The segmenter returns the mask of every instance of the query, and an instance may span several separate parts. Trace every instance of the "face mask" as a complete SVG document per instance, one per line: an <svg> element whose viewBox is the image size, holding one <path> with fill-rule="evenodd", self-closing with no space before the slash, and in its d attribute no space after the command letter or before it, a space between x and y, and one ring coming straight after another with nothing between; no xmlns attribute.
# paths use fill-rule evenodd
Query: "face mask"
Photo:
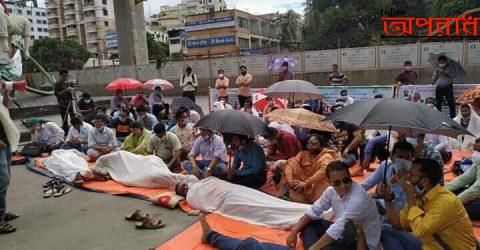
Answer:
<svg viewBox="0 0 480 250"><path fill-rule="evenodd" d="M193 122L189 119L184 119L184 123L187 124L189 124Z"/></svg>
<svg viewBox="0 0 480 250"><path fill-rule="evenodd" d="M287 70L287 67L286 66L282 66L282 70L285 71Z"/></svg>
<svg viewBox="0 0 480 250"><path fill-rule="evenodd" d="M446 63L441 63L440 62L439 67L443 68L446 67Z"/></svg>
<svg viewBox="0 0 480 250"><path fill-rule="evenodd" d="M88 104L92 101L90 99L86 99L83 101L87 104Z"/></svg>
<svg viewBox="0 0 480 250"><path fill-rule="evenodd" d="M223 78L222 79L224 78L224 74L219 74L219 78Z"/></svg>
<svg viewBox="0 0 480 250"><path fill-rule="evenodd" d="M405 70L409 71L412 70L412 66L405 66Z"/></svg>

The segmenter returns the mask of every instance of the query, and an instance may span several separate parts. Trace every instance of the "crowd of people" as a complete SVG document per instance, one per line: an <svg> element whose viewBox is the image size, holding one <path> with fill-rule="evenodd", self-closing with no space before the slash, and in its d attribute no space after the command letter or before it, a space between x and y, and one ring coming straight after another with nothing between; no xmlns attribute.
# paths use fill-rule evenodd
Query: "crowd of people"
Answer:
<svg viewBox="0 0 480 250"><path fill-rule="evenodd" d="M223 109L237 109L263 119L269 127L269 134L254 138L238 134L218 134L207 128L195 128L198 114L186 106L173 111L164 100L161 87L155 88L147 99L140 88L130 101L120 89L111 100L110 110L96 106L91 96L84 92L75 104L71 94L72 88L68 86L68 71L60 71L61 79L55 86L55 93L58 99L62 121L62 125L40 118L30 118L24 124L30 128L32 142L45 144L45 153L58 149L70 150L75 149L86 154L92 162L103 156L125 151L141 156L156 156L166 165L171 173L184 173L194 176L195 182L182 181L175 184L175 191L200 209L206 203L199 199L208 188L222 186L230 190L240 185L245 194L269 184L269 175L279 193L272 201L303 213L286 240L286 245L269 244L269 249L286 249L295 247L299 234L306 249L381 249L414 249L475 249L477 244L470 219L480 219L480 118L477 114L479 103L461 105L457 116L451 106L450 116L475 136L465 135L454 138L423 133L410 139L405 133L394 132L389 136L387 131L365 130L348 123L335 122L336 131L331 133L281 124L264 116L280 107L270 97L263 111L256 110L251 99L252 76L243 65L234 84L238 87L238 108L230 105L228 94L229 80L220 69L214 86L218 91L218 105ZM434 80L437 84L437 98L424 103L432 108L441 109L442 98L446 97L450 105L452 76L444 57L438 58L440 68L435 70ZM206 222L202 221L205 242L223 249L237 249L239 245L252 247L264 244L252 239L233 239L211 230ZM450 161L454 150L473 151L472 156L461 161L461 175L451 183L444 183L444 163ZM5 213L5 195L10 171L1 175L0 204L0 233L14 232L14 227L5 222L14 215ZM0 129L0 172L9 169L10 145L10 132L3 128L8 124L1 118ZM183 91L183 96L195 101L195 93L199 85L197 77L189 66L180 78L179 86ZM394 79L400 84L415 84L418 76L412 69L412 63L407 61L404 70ZM332 113L356 101L343 89L336 103L327 111ZM329 79L332 85L345 85L349 80L334 64ZM289 68L288 63L284 63L278 80L294 79L295 75ZM317 102L307 101L299 106L312 112L324 111ZM359 184L351 178L364 175L366 170L373 172ZM2 113L8 102L8 92L4 93ZM327 220L326 215L331 208L335 221ZM415 102L421 99L415 93L410 100ZM242 197L238 192L223 194ZM377 168L371 167L375 161L381 162ZM375 188L373 196L367 192ZM70 128L67 121L71 113ZM264 201L252 199L260 204ZM240 202L237 209L243 209Z"/></svg>

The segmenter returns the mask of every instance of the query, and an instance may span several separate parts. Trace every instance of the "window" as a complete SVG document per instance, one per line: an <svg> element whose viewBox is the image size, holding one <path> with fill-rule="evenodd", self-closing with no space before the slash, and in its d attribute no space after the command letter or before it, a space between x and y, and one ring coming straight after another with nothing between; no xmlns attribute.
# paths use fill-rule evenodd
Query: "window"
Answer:
<svg viewBox="0 0 480 250"><path fill-rule="evenodd" d="M43 24L47 24L47 21L45 20L42 21Z"/></svg>
<svg viewBox="0 0 480 250"><path fill-rule="evenodd" d="M42 28L38 28L37 30L38 32L42 32Z"/></svg>
<svg viewBox="0 0 480 250"><path fill-rule="evenodd" d="M43 37L44 36L39 36L39 39L42 39Z"/></svg>
<svg viewBox="0 0 480 250"><path fill-rule="evenodd" d="M32 33L34 30L34 28L32 26L31 29Z"/></svg>
<svg viewBox="0 0 480 250"><path fill-rule="evenodd" d="M34 40L35 38L32 34L31 36L31 40Z"/></svg>
<svg viewBox="0 0 480 250"><path fill-rule="evenodd" d="M7 9L8 13L12 13L12 9L10 8Z"/></svg>
<svg viewBox="0 0 480 250"><path fill-rule="evenodd" d="M238 38L239 45L238 43L238 45L240 49L250 49L250 43L249 39L242 38Z"/></svg>
<svg viewBox="0 0 480 250"><path fill-rule="evenodd" d="M41 20L36 20L37 24L41 24Z"/></svg>
<svg viewBox="0 0 480 250"><path fill-rule="evenodd" d="M103 11L104 16L108 16L108 12L105 8Z"/></svg>
<svg viewBox="0 0 480 250"><path fill-rule="evenodd" d="M109 26L109 22L107 21L104 22L105 27L108 27Z"/></svg>
<svg viewBox="0 0 480 250"><path fill-rule="evenodd" d="M40 12L36 12L36 16L41 16L41 13Z"/></svg>
<svg viewBox="0 0 480 250"><path fill-rule="evenodd" d="M32 11L28 10L27 11L27 15L32 15Z"/></svg>
<svg viewBox="0 0 480 250"><path fill-rule="evenodd" d="M45 32L48 32L48 29L47 28L43 28L44 33Z"/></svg>
<svg viewBox="0 0 480 250"><path fill-rule="evenodd" d="M102 4L105 5L107 5L107 0L102 0Z"/></svg>
<svg viewBox="0 0 480 250"><path fill-rule="evenodd" d="M17 10L18 14L22 14L22 10L18 9L20 10Z"/></svg>
<svg viewBox="0 0 480 250"><path fill-rule="evenodd" d="M212 3L212 0L209 0L209 3Z"/></svg>
<svg viewBox="0 0 480 250"><path fill-rule="evenodd" d="M33 21L32 19L28 19L31 24Z"/></svg>
<svg viewBox="0 0 480 250"><path fill-rule="evenodd" d="M238 17L238 27L246 29L249 29L249 20L245 18L241 17Z"/></svg>
<svg viewBox="0 0 480 250"><path fill-rule="evenodd" d="M46 16L46 13L44 12L41 13L42 16Z"/></svg>

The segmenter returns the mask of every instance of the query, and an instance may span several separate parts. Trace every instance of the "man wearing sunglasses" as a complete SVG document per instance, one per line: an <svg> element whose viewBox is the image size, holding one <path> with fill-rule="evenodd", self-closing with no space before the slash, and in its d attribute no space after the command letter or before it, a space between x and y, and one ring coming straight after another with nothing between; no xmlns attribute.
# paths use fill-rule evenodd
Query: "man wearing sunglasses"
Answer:
<svg viewBox="0 0 480 250"><path fill-rule="evenodd" d="M348 168L340 161L333 161L326 167L326 175L331 186L327 188L321 197L311 206L293 229L286 242L288 248L295 248L299 232L305 249L323 249L328 247L328 249L357 249L355 234L355 230L350 226L352 221L360 225L365 234L366 242L368 249L379 249L380 245L381 222L379 213L373 200L360 185L352 181ZM330 209L331 207L336 218L334 223L324 219L325 215L324 212Z"/></svg>

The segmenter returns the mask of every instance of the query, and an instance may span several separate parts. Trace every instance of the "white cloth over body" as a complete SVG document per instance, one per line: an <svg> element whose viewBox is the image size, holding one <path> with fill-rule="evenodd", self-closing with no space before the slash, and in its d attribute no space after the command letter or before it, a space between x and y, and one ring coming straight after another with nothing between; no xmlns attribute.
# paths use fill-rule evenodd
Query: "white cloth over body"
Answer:
<svg viewBox="0 0 480 250"><path fill-rule="evenodd" d="M178 182L194 182L199 180L195 176L172 173L162 159L153 155L144 156L135 154L125 151L118 151L101 157L96 161L97 167L106 168L113 180L127 186L153 188L174 188Z"/></svg>
<svg viewBox="0 0 480 250"><path fill-rule="evenodd" d="M474 135L474 137L469 135L459 135L456 139L452 138L448 138L450 148L456 150L473 150L473 146L476 138L480 137L480 117L476 113L470 105L471 114L470 115L470 120L467 129L470 132ZM461 108L459 108L457 118L456 116L453 120L461 124Z"/></svg>
<svg viewBox="0 0 480 250"><path fill-rule="evenodd" d="M61 176L70 181L74 181L77 174L78 173L86 174L85 173L91 172L88 166L88 164L85 158L86 156L77 150L54 150L51 156L42 160L42 162L46 168L56 175Z"/></svg>
<svg viewBox="0 0 480 250"><path fill-rule="evenodd" d="M199 210L216 213L226 217L246 222L252 224L272 227L285 228L295 225L311 205L296 203L283 200L251 188L230 183L213 177L209 177L199 182L194 184L190 187L186 198L189 205Z"/></svg>

